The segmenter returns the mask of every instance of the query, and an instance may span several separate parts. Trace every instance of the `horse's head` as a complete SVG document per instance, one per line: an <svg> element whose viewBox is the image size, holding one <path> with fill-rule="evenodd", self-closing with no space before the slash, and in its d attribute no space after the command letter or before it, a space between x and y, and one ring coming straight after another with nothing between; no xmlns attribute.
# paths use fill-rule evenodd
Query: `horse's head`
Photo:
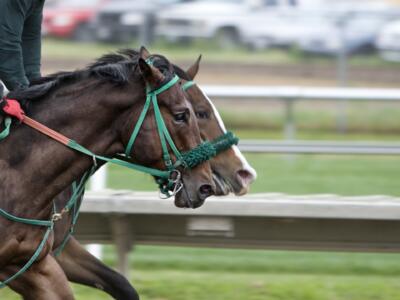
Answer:
<svg viewBox="0 0 400 300"><path fill-rule="evenodd" d="M217 195L225 195L232 192L238 195L244 195L249 191L250 185L256 178L257 174L255 170L250 165L240 151L235 145L210 160ZM226 132L225 126L219 114L214 105L207 96L200 88L199 86L191 82L198 73L201 55L194 64L184 74L180 73L181 78L181 85L185 91L192 105L196 115L202 138L206 140L213 140Z"/></svg>
<svg viewBox="0 0 400 300"><path fill-rule="evenodd" d="M195 114L191 104L187 99L178 82L172 66L165 57L158 55L152 55L143 47L139 54L137 65L140 74L146 85L147 95L146 103L137 104L130 108L127 120L123 127L122 136L123 143L126 147L126 155L131 157L135 162L145 166L161 170L171 171L169 181L162 184L163 188L175 194L175 205L179 207L190 207L195 208L201 206L207 198L215 193L215 185L213 181L209 162L202 163L192 168L185 167L185 162L180 155L197 147L202 142ZM147 113L142 113L147 102L149 107ZM141 121L143 117L143 123L138 126ZM163 182L159 177L158 182ZM181 177L181 181L176 177Z"/></svg>

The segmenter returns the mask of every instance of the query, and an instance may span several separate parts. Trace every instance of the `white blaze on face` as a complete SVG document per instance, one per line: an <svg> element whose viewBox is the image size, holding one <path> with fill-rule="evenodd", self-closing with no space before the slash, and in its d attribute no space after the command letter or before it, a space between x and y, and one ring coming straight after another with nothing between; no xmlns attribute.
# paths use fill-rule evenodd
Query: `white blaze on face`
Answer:
<svg viewBox="0 0 400 300"><path fill-rule="evenodd" d="M254 181L257 177L257 173L254 168L250 166L250 165L239 149L236 145L233 145L232 147L237 158L241 161L242 165L242 169L249 172L253 177ZM215 106L209 98L203 91L200 87L198 87L211 106L213 110L213 112L217 120L221 130L225 133L227 132L226 128L224 124L220 115Z"/></svg>

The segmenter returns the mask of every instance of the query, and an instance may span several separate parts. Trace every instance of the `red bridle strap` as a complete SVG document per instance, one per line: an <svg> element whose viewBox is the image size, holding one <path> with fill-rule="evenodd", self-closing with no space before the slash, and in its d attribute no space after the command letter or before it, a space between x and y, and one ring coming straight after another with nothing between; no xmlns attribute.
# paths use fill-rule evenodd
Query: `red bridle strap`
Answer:
<svg viewBox="0 0 400 300"><path fill-rule="evenodd" d="M8 115L16 118L21 122L54 139L62 144L67 145L70 141L70 139L59 133L36 121L26 116L18 101L14 99L5 98L6 103L4 107L3 106L3 111Z"/></svg>

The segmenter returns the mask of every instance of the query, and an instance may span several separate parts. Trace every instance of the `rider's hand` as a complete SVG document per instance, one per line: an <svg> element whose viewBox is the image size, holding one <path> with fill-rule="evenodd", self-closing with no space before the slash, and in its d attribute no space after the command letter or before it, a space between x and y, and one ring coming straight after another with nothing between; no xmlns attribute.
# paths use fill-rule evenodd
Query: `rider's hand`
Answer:
<svg viewBox="0 0 400 300"><path fill-rule="evenodd" d="M7 99L3 98L2 101L6 103L2 109L3 113L4 112L8 115L16 118L21 121L23 121L25 114L20 105L18 101L13 99ZM0 104L1 106L1 102Z"/></svg>

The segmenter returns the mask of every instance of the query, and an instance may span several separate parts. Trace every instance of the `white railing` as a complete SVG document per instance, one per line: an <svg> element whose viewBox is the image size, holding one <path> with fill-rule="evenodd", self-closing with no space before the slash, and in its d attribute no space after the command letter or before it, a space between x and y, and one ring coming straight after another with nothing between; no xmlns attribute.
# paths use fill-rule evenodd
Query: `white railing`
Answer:
<svg viewBox="0 0 400 300"><path fill-rule="evenodd" d="M316 101L314 100L329 101L339 101L344 103L348 101L353 101L357 102L366 101L383 101L396 102L400 101L400 89L390 89L350 88L324 87L307 87L285 86L212 86L203 86L204 91L212 100L216 99L221 100L277 100L284 101L285 105L285 124L284 131L285 139L290 140L295 139L296 131L294 112L294 106L296 101L303 100ZM343 122L343 116L339 119ZM343 128L343 125L338 126Z"/></svg>
<svg viewBox="0 0 400 300"><path fill-rule="evenodd" d="M278 99L290 101L291 100L340 100L363 101L400 101L400 89L386 89L378 88L374 89L368 88L349 88L327 87L307 87L285 86L216 86L208 85L203 87L204 92L212 99L214 98L227 99Z"/></svg>
<svg viewBox="0 0 400 300"><path fill-rule="evenodd" d="M179 209L174 206L172 199L159 199L157 193L138 193L119 191L104 191L100 193L88 193L83 201L81 215L75 236L82 242L115 243L119 259L119 270L128 275L128 254L134 244L154 244L169 245L271 249L349 251L363 251L396 252L400 251L400 199L381 195L372 196L344 197L333 195L314 195L294 196L282 194L255 194L242 197L210 197L202 207L195 210Z"/></svg>
<svg viewBox="0 0 400 300"><path fill-rule="evenodd" d="M287 141L261 140L241 140L239 144L240 150L244 152L257 153L268 153L291 154L331 154L338 155L342 154L347 155L356 155L360 154L369 155L400 155L400 143L376 142L362 142L356 141L352 142L332 141L299 141L301 140Z"/></svg>

